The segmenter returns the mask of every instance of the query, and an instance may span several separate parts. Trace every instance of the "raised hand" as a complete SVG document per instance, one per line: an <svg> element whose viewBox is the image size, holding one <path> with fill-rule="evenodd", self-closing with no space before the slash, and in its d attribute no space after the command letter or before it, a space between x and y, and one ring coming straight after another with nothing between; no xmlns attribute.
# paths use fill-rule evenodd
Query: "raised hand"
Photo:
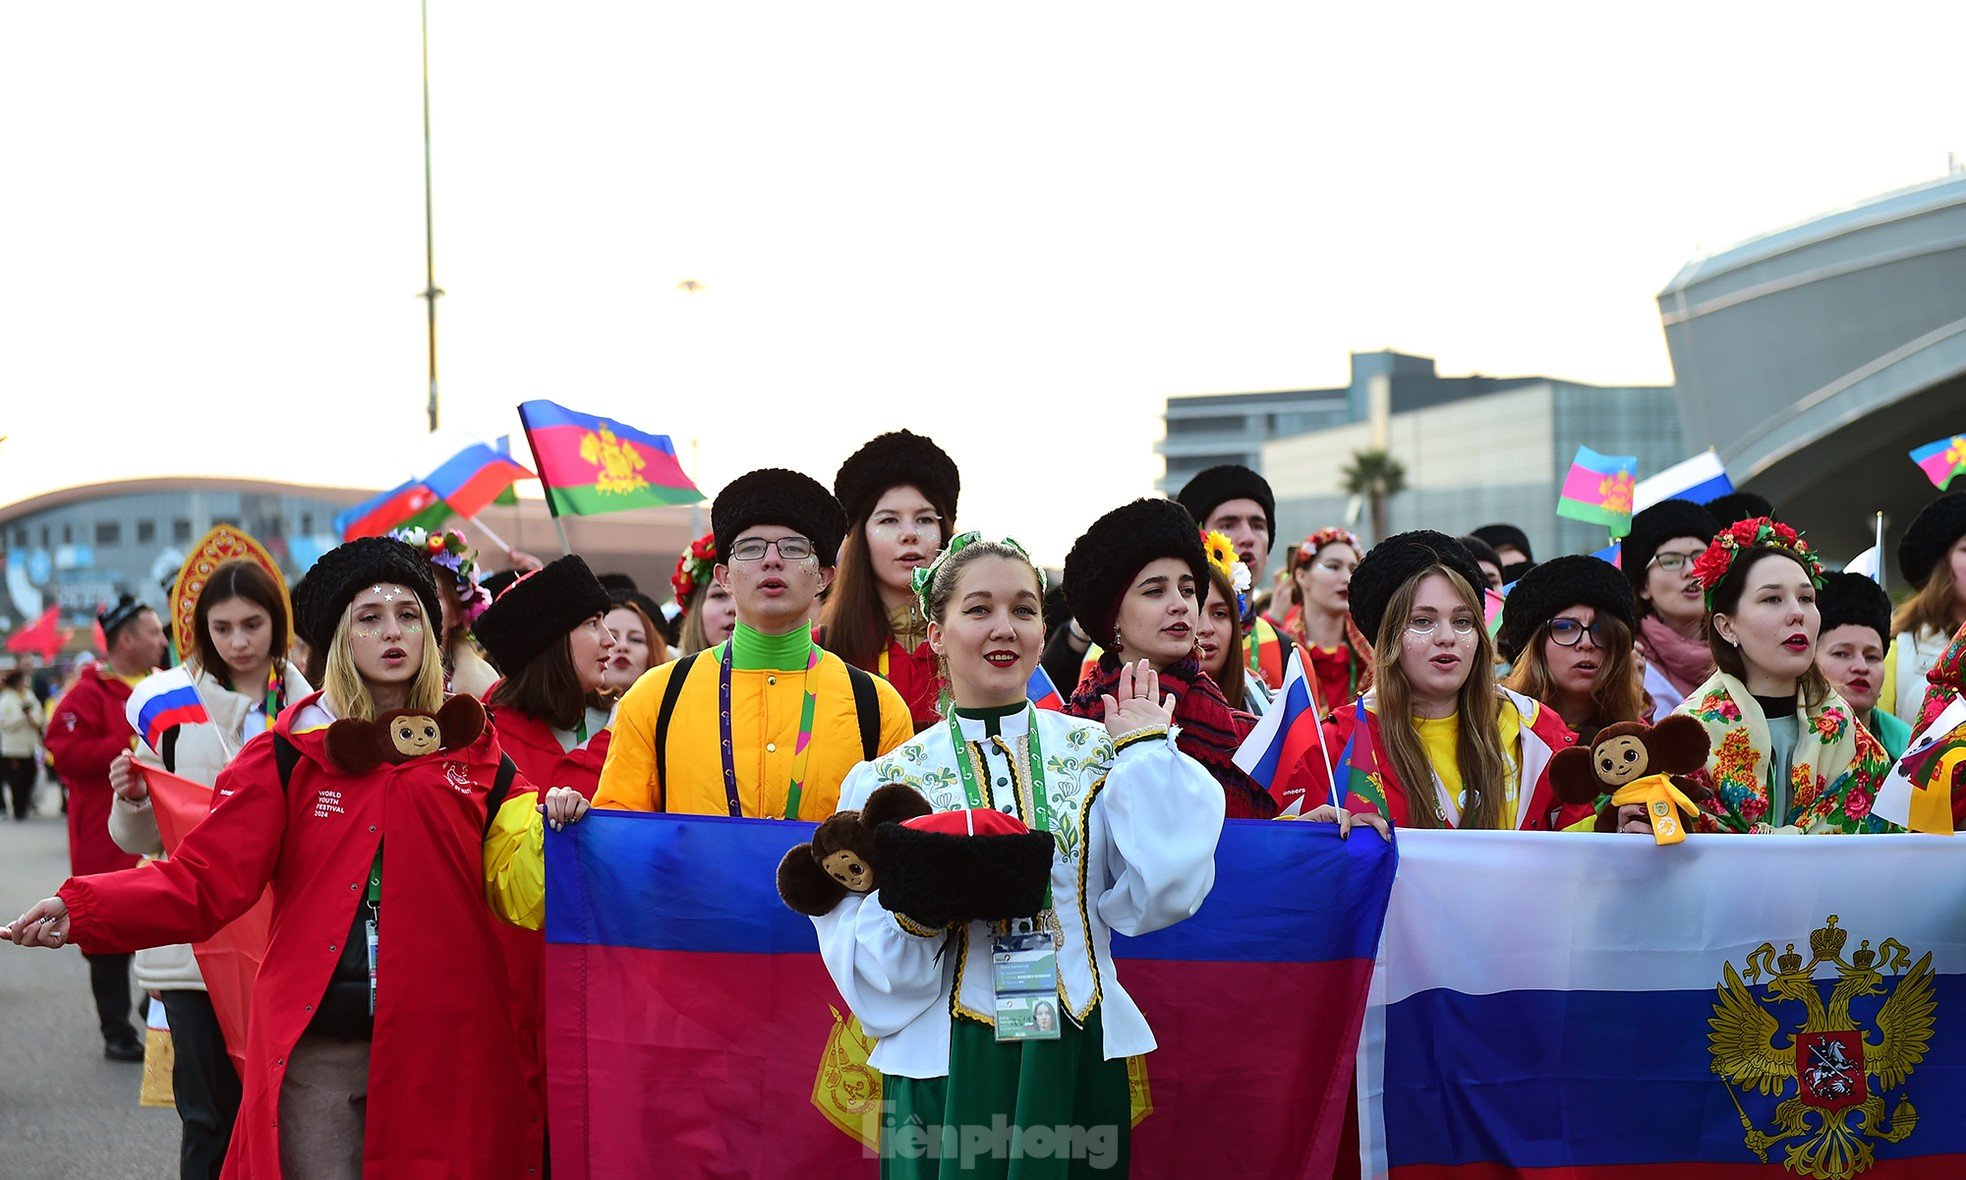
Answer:
<svg viewBox="0 0 1966 1180"><path fill-rule="evenodd" d="M1159 695L1158 674L1147 660L1143 659L1134 664L1121 664L1114 694L1102 694L1106 727L1110 735L1117 738L1138 730L1171 724L1174 712L1174 699L1171 694L1163 698Z"/></svg>
<svg viewBox="0 0 1966 1180"><path fill-rule="evenodd" d="M20 946L57 948L65 944L69 933L70 919L65 903L59 897L49 897L37 903L13 923L0 927L0 936Z"/></svg>

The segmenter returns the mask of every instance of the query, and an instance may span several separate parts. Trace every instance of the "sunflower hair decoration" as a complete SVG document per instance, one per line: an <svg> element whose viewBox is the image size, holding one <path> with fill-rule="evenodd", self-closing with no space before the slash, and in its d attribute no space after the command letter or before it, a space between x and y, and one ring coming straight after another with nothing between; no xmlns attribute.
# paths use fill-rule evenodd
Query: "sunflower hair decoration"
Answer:
<svg viewBox="0 0 1966 1180"><path fill-rule="evenodd" d="M1009 548L1031 565L1037 576L1040 596L1047 590L1047 579L1044 571L1030 556L1028 552L1019 542L1007 536L993 539L985 538L981 531L969 531L956 535L928 565L915 568L911 575L911 582L922 617L926 619L931 618L930 605L931 592L937 575L951 557L974 544L987 541Z"/></svg>
<svg viewBox="0 0 1966 1180"><path fill-rule="evenodd" d="M1248 614L1248 595L1252 585L1252 579L1248 566L1241 561L1232 541L1223 533L1203 530L1202 538L1208 563L1227 580L1236 594L1238 618Z"/></svg>
<svg viewBox="0 0 1966 1180"><path fill-rule="evenodd" d="M686 616L690 608L690 601L698 589L708 583L718 558L714 533L708 533L693 541L679 557L670 580L677 604Z"/></svg>
<svg viewBox="0 0 1966 1180"><path fill-rule="evenodd" d="M1753 549L1776 550L1790 554L1806 569L1813 585L1820 588L1823 581L1823 566L1813 550L1797 531L1787 525L1762 517L1739 521L1720 532L1691 567L1703 591L1707 611L1712 612L1717 588L1734 568L1743 552Z"/></svg>

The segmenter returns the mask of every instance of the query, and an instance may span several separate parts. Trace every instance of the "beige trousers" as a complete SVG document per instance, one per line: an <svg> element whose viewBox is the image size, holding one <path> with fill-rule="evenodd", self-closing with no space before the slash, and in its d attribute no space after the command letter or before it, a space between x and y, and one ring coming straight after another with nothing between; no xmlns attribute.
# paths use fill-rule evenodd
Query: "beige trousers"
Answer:
<svg viewBox="0 0 1966 1180"><path fill-rule="evenodd" d="M285 1180L362 1180L370 1042L303 1036L291 1052L278 1103L280 1167Z"/></svg>

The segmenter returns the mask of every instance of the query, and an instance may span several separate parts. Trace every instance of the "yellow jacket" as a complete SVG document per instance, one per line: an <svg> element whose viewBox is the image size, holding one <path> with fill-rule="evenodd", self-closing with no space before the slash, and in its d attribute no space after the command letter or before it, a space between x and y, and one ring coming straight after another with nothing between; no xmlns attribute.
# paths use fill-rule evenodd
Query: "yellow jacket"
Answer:
<svg viewBox="0 0 1966 1180"><path fill-rule="evenodd" d="M623 697L616 712L608 754L593 803L600 808L719 815L729 814L719 749L719 646L703 651L690 667L669 721L666 783L659 780L654 745L657 717L675 662L649 670ZM784 818L807 673L802 658L794 670L736 668L732 675L734 765L743 816ZM836 811L841 782L862 759L860 727L845 663L832 653L824 653L813 671L816 699L811 751L796 818L819 822ZM883 754L911 739L916 731L907 705L891 685L877 677L873 679L880 712L878 752Z"/></svg>

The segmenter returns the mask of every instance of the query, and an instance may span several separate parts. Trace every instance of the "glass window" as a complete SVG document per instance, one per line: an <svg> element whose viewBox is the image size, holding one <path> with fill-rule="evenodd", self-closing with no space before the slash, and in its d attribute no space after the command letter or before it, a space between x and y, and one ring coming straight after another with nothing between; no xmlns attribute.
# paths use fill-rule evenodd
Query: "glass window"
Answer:
<svg viewBox="0 0 1966 1180"><path fill-rule="evenodd" d="M176 543L189 543L192 539L192 529L191 520L184 518L175 518L172 523L172 540Z"/></svg>
<svg viewBox="0 0 1966 1180"><path fill-rule="evenodd" d="M73 525L70 523L64 523L61 527L61 544L68 545L73 543Z"/></svg>
<svg viewBox="0 0 1966 1180"><path fill-rule="evenodd" d="M156 534L156 525L153 520L141 519L137 522L136 531L136 541L141 544L154 542Z"/></svg>
<svg viewBox="0 0 1966 1180"><path fill-rule="evenodd" d="M47 548L51 544L50 526L44 523L40 528L40 544L43 549Z"/></svg>
<svg viewBox="0 0 1966 1180"><path fill-rule="evenodd" d="M300 533L304 536L313 534L313 517L311 513L302 513L300 519Z"/></svg>
<svg viewBox="0 0 1966 1180"><path fill-rule="evenodd" d="M96 523L94 533L96 546L112 546L120 543L120 523L112 521L100 521Z"/></svg>

